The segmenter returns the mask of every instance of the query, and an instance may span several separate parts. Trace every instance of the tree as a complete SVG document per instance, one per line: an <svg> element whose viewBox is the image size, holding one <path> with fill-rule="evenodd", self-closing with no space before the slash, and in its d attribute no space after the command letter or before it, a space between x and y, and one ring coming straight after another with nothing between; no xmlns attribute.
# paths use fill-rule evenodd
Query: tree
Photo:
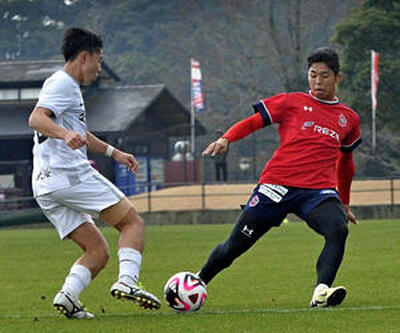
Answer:
<svg viewBox="0 0 400 333"><path fill-rule="evenodd" d="M400 74L400 4L398 0L369 0L364 2L362 8L353 12L353 14L346 18L336 27L333 42L340 44L342 51L342 68L345 78L341 85L346 91L346 102L359 111L364 125L369 127L371 123L370 112L371 108L370 87L370 50L374 50L380 54L380 61L379 65L380 79L378 93L377 127L381 129L391 129L397 131L400 124Z"/></svg>

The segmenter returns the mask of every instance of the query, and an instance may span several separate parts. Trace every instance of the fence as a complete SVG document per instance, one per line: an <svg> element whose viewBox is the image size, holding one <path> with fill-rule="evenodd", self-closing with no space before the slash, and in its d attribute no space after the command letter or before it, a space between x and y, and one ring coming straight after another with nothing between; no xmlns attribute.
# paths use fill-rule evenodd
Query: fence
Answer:
<svg viewBox="0 0 400 333"><path fill-rule="evenodd" d="M255 183L206 183L202 183L180 184L153 192L149 192L131 197L130 198L136 208L140 212L172 211L179 210L221 210L240 209L240 205L246 203L255 186ZM389 178L387 179L373 179L355 180L352 185L351 202L351 206L380 206L384 205L393 207L400 204L400 178Z"/></svg>
<svg viewBox="0 0 400 333"><path fill-rule="evenodd" d="M240 205L247 201L255 186L255 183L236 183L232 182L224 183L204 183L175 183L156 191L152 191L129 197L132 202L138 211L142 213L165 211L200 210L231 210L240 209ZM384 205L393 207L400 204L400 178L389 178L387 179L373 179L355 180L352 185L351 206L380 206ZM0 197L0 213L8 212L12 212L29 209L37 207L32 197L17 197L9 198ZM151 184L147 184L149 189L153 188Z"/></svg>

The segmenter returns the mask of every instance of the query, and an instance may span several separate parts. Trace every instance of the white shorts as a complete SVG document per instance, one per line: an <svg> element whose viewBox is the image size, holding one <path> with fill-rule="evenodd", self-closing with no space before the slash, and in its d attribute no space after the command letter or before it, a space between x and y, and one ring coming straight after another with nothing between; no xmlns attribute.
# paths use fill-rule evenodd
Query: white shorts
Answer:
<svg viewBox="0 0 400 333"><path fill-rule="evenodd" d="M125 195L113 184L106 178L99 173L95 173L87 179L80 183L70 187L39 196L36 199L43 212L55 227L61 239L66 238L72 231L85 222L94 223L92 217L98 217L101 211L119 202Z"/></svg>

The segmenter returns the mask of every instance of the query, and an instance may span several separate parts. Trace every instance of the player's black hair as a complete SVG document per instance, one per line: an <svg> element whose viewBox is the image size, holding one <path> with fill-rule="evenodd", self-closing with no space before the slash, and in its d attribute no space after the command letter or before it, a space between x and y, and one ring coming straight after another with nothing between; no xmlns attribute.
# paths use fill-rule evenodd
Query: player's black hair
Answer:
<svg viewBox="0 0 400 333"><path fill-rule="evenodd" d="M102 38L98 35L88 30L83 29L79 28L69 28L65 33L63 39L62 46L61 50L63 55L66 62L72 60L82 51L86 51L92 54L99 51L103 48L103 43Z"/></svg>
<svg viewBox="0 0 400 333"><path fill-rule="evenodd" d="M325 63L335 74L336 75L339 73L340 69L339 57L336 51L333 49L329 47L322 47L317 49L312 53L311 53L307 59L308 64L308 68L310 68L314 63L321 62Z"/></svg>

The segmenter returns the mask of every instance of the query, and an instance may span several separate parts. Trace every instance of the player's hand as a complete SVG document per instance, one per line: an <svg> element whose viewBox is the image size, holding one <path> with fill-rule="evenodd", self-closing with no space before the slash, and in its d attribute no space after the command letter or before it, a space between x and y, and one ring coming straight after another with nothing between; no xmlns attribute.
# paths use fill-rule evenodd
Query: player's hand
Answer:
<svg viewBox="0 0 400 333"><path fill-rule="evenodd" d="M216 141L212 142L202 153L202 156L206 156L211 155L212 157L218 154L220 154L225 153L228 149L229 143L228 139L221 137Z"/></svg>
<svg viewBox="0 0 400 333"><path fill-rule="evenodd" d="M115 149L112 155L113 159L122 164L126 165L131 172L136 173L138 169L139 165L134 156L134 155L127 153L121 151L117 149Z"/></svg>
<svg viewBox="0 0 400 333"><path fill-rule="evenodd" d="M80 148L83 146L88 144L86 139L84 136L77 132L73 131L67 131L64 136L64 140L69 147L75 150Z"/></svg>
<svg viewBox="0 0 400 333"><path fill-rule="evenodd" d="M359 223L355 215L350 209L348 205L343 205L346 215L347 221L354 224L359 224Z"/></svg>

